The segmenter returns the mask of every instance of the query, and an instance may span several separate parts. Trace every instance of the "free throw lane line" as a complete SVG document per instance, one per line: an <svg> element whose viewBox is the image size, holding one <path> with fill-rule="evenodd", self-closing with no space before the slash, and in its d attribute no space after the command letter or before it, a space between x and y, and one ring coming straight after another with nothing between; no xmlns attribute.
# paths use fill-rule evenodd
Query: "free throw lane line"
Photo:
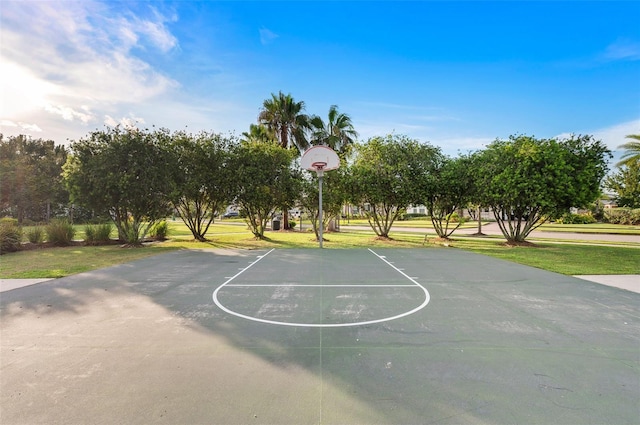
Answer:
<svg viewBox="0 0 640 425"><path fill-rule="evenodd" d="M395 270L412 283L411 285L303 285L281 284L250 285L230 284L232 281L276 249L275 248L258 258L248 266L237 273L222 284L213 292L212 297L215 304L222 310L232 315L253 321L269 324L298 327L314 327L318 328L329 327L343 327L367 325L389 321L408 316L424 308L430 301L430 295L427 289L405 273L386 260L386 258L369 249L371 253ZM315 287L337 287L346 286L353 287L357 286L372 287L418 287L424 292L425 298L422 304L413 309L394 316L360 322L342 323L304 323L286 322L270 320L247 315L234 311L224 306L218 299L218 292L226 286L240 287L261 286L293 286L300 287L304 286Z"/></svg>

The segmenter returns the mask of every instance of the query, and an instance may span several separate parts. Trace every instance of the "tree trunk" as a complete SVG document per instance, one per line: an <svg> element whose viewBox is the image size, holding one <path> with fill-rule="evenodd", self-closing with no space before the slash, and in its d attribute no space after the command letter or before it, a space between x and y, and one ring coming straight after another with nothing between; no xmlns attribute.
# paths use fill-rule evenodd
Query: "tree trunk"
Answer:
<svg viewBox="0 0 640 425"><path fill-rule="evenodd" d="M481 216L482 212L482 207L480 206L478 206L477 211L478 229L476 235L479 236L484 236L484 234L482 232L482 220Z"/></svg>

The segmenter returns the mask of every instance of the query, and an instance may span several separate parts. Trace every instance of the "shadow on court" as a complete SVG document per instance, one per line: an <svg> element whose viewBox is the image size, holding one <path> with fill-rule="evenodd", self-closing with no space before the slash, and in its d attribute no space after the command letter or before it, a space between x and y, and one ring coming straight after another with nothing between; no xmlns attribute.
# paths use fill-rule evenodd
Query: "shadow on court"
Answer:
<svg viewBox="0 0 640 425"><path fill-rule="evenodd" d="M179 251L0 294L0 422L4 424L46 423L315 424L566 424L637 423L640 413L640 295L455 249L424 249L224 251Z"/></svg>

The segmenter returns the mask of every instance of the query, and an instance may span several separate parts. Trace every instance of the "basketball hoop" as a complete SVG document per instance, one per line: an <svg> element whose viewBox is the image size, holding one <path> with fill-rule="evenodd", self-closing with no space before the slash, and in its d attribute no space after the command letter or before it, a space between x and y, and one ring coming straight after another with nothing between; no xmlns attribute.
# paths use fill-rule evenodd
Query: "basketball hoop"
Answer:
<svg viewBox="0 0 640 425"><path fill-rule="evenodd" d="M319 177L323 176L324 170L327 165L327 163L322 161L318 161L311 164L311 166L316 172L318 176Z"/></svg>
<svg viewBox="0 0 640 425"><path fill-rule="evenodd" d="M303 154L299 164L305 169L316 172L318 177L319 207L319 247L323 248L323 218L322 195L322 185L324 172L339 168L340 164L340 160L336 152L329 147L320 145L312 147Z"/></svg>

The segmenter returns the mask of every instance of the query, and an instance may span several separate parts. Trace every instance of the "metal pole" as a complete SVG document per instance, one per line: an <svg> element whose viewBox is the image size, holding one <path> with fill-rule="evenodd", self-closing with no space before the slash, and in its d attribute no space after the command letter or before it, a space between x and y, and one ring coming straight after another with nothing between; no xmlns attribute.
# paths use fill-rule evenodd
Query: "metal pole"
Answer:
<svg viewBox="0 0 640 425"><path fill-rule="evenodd" d="M318 170L317 172L319 180L319 247L323 249L323 217L322 194L323 171L324 170Z"/></svg>

